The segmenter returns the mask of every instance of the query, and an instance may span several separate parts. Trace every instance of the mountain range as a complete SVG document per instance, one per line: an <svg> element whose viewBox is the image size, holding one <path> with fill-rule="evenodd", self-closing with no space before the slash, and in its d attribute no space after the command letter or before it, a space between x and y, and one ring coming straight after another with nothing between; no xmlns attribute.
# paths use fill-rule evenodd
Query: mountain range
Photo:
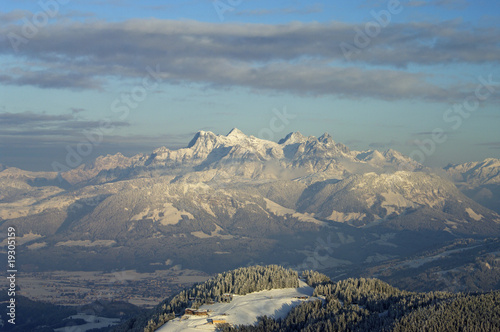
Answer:
<svg viewBox="0 0 500 332"><path fill-rule="evenodd" d="M277 263L292 267L309 265L320 270L378 263L419 253L459 238L497 237L500 233L500 159L490 159L480 162L449 166L437 173L396 151L353 151L343 144L335 142L329 134L306 137L297 132L291 133L276 143L246 135L236 128L224 136L205 131L198 132L185 148L174 150L162 147L150 153L127 157L121 154L102 156L89 163L65 172L31 172L9 167L0 168L0 231L5 232L8 226L15 225L23 261L29 270L64 269L80 270L122 268L157 269L172 265L212 272L258 263Z"/></svg>

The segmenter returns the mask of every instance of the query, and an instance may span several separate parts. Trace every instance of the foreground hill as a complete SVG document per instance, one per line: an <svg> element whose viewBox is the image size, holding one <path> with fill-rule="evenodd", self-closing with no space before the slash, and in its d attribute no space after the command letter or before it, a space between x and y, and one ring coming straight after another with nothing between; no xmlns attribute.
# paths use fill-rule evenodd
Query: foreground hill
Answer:
<svg viewBox="0 0 500 332"><path fill-rule="evenodd" d="M162 331L176 330L180 325L191 326L192 330L215 329L209 323L210 319L222 322L216 328L221 331L388 331L495 331L500 329L500 292L469 294L456 294L444 292L419 293L402 291L376 279L350 279L334 282L324 275L313 271L305 271L302 275L303 280L312 288L312 296L296 304L287 307L287 314L277 313L273 309L253 324L222 323L223 320L239 317L239 306L233 306L229 316L220 319L216 309L205 316L206 324L201 324L202 318L183 314L185 309L193 306L197 307L225 291L243 295L249 293L247 299L266 301L260 294L268 293L251 293L273 288L297 289L299 280L296 272L276 266L260 267L256 266L223 273L203 284L184 291L175 297L166 300L155 309L153 313L136 318L118 327L114 331L154 331L158 329ZM237 299L244 303L245 295ZM241 305L241 310L245 311L249 308ZM253 309L259 306L255 303Z"/></svg>

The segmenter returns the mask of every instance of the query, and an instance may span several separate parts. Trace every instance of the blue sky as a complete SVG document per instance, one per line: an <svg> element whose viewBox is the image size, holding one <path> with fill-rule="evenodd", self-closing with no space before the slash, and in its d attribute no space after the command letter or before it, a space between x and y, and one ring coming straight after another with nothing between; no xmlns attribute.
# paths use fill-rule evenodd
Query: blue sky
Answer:
<svg viewBox="0 0 500 332"><path fill-rule="evenodd" d="M175 148L185 146L197 130L209 130L223 135L236 126L248 135L278 140L293 131L316 136L328 131L335 140L357 150L394 148L431 167L500 156L500 69L500 4L495 1L461 1L439 0L385 1L373 0L328 2L236 0L204 1L51 0L31 1L18 0L2 3L0 20L0 163L27 169L53 169L54 162L70 167L89 161L101 154L121 152L130 155L163 146ZM68 163L68 155L75 151L79 159Z"/></svg>

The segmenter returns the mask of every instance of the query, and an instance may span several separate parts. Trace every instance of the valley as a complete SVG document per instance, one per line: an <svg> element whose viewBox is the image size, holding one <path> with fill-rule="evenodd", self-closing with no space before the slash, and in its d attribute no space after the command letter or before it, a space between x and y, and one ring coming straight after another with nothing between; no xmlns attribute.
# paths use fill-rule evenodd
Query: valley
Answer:
<svg viewBox="0 0 500 332"><path fill-rule="evenodd" d="M127 302L142 308L151 308L168 296L176 293L193 283L205 281L209 276L198 271L169 269L171 270L160 270L153 273L138 273L132 270L124 270L107 273L96 271L60 271L24 273L21 279L19 295L24 296L34 301L40 301L60 305L80 307L96 301L118 301Z"/></svg>

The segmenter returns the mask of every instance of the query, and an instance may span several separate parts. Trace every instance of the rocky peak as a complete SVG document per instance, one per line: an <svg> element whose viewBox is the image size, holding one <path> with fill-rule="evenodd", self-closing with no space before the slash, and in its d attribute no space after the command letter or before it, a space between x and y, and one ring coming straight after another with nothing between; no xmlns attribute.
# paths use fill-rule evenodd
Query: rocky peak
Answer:
<svg viewBox="0 0 500 332"><path fill-rule="evenodd" d="M331 135L325 132L323 135L318 138L318 141L322 143L327 144L334 143L334 142Z"/></svg>
<svg viewBox="0 0 500 332"><path fill-rule="evenodd" d="M303 143L307 141L307 138L304 136L299 132L291 132L284 138L279 141L278 144L286 144L284 145L299 143Z"/></svg>

